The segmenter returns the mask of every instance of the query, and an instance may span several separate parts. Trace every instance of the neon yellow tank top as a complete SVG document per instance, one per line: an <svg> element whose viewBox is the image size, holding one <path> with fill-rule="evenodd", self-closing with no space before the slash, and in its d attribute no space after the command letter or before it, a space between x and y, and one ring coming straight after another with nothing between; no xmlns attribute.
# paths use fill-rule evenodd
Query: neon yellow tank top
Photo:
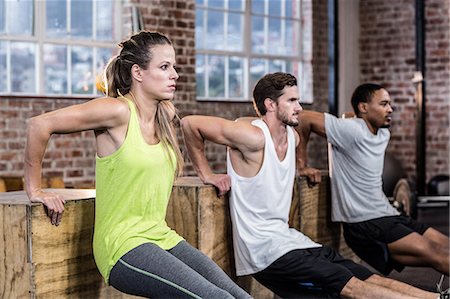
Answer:
<svg viewBox="0 0 450 299"><path fill-rule="evenodd" d="M123 143L117 151L106 157L96 157L96 186L95 223L93 247L95 261L100 272L108 284L110 270L122 256L132 249L144 243L153 243L165 250L171 249L184 239L173 230L169 228L165 220L167 207L173 184L176 159L172 150L171 153L173 162L169 159L161 143L154 145L150 145L144 140L140 129L135 104L130 100L125 98L131 111L127 134Z"/></svg>

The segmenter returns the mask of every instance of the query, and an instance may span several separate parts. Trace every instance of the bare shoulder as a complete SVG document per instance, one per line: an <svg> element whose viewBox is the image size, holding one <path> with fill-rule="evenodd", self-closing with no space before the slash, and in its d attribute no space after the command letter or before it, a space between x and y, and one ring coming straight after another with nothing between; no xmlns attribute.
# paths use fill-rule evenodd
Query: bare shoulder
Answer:
<svg viewBox="0 0 450 299"><path fill-rule="evenodd" d="M129 116L130 114L130 110L126 100L119 98L105 97L98 98L91 100L86 103L89 107L89 111L98 111L106 116L120 120L128 121Z"/></svg>
<svg viewBox="0 0 450 299"><path fill-rule="evenodd" d="M240 117L235 120L237 122L246 122L250 123L254 120L258 119L258 117L250 116L243 116L245 117Z"/></svg>
<svg viewBox="0 0 450 299"><path fill-rule="evenodd" d="M265 138L262 129L252 124L253 121L260 118L254 117L241 117L235 120L235 124L236 122L237 129L240 133L242 142L241 144L245 147L246 150L253 151L258 151L264 148L265 142Z"/></svg>

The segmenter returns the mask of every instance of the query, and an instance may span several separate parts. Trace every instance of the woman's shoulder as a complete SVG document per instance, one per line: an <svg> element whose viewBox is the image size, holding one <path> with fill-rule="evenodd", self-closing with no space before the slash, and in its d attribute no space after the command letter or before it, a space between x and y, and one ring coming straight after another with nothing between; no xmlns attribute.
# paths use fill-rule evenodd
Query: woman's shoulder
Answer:
<svg viewBox="0 0 450 299"><path fill-rule="evenodd" d="M86 103L90 107L89 111L94 112L92 111L97 111L103 115L102 118L106 117L111 120L115 120L114 123L127 123L130 115L130 109L126 99L117 98L111 97L102 97L96 98L91 100Z"/></svg>

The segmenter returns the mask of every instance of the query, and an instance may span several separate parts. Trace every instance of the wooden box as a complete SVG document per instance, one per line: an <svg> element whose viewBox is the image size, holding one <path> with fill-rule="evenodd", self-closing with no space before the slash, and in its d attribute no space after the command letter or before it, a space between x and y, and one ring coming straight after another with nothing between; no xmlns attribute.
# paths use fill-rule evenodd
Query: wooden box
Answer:
<svg viewBox="0 0 450 299"><path fill-rule="evenodd" d="M67 200L62 222L58 227L52 226L45 212L43 204L31 204L23 191L0 193L0 280L0 298L137 298L120 293L105 284L97 269L93 258L92 247L94 216L95 190L69 189L49 189L64 196ZM167 214L167 223L191 244L209 256L256 299L276 298L273 293L262 286L249 276L236 278L234 270L234 262L228 201L226 197L218 198L214 187L203 185L197 177L178 178L175 183ZM355 257L344 244L339 224L330 222L329 184L325 175L324 182L312 188L307 187L305 178L297 178L294 189L293 201L290 216L290 224L318 242L329 245L349 253L347 257Z"/></svg>

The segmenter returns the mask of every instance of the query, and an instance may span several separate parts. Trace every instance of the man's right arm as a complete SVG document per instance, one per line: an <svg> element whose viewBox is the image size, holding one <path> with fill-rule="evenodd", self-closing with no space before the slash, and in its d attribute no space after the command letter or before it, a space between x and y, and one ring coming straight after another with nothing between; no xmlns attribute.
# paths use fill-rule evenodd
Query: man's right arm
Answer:
<svg viewBox="0 0 450 299"><path fill-rule="evenodd" d="M321 177L320 170L313 168L307 166L307 145L310 137L311 131L321 136L326 138L324 115L323 113L313 111L303 110L299 116L300 120L300 124L296 127L297 133L298 131L300 137L300 141L297 150L297 164L298 174L308 177L308 182L313 185L321 181Z"/></svg>
<svg viewBox="0 0 450 299"><path fill-rule="evenodd" d="M204 183L216 186L219 190L219 195L225 194L230 188L231 181L228 175L222 174L214 174L209 165L205 155L205 140L224 145L240 150L244 156L246 151L256 150L260 146L264 146L264 139L259 138L262 133L258 129L247 122L236 122L217 117L205 116L186 116L181 121L181 126L184 136L185 142L189 156L199 177Z"/></svg>

